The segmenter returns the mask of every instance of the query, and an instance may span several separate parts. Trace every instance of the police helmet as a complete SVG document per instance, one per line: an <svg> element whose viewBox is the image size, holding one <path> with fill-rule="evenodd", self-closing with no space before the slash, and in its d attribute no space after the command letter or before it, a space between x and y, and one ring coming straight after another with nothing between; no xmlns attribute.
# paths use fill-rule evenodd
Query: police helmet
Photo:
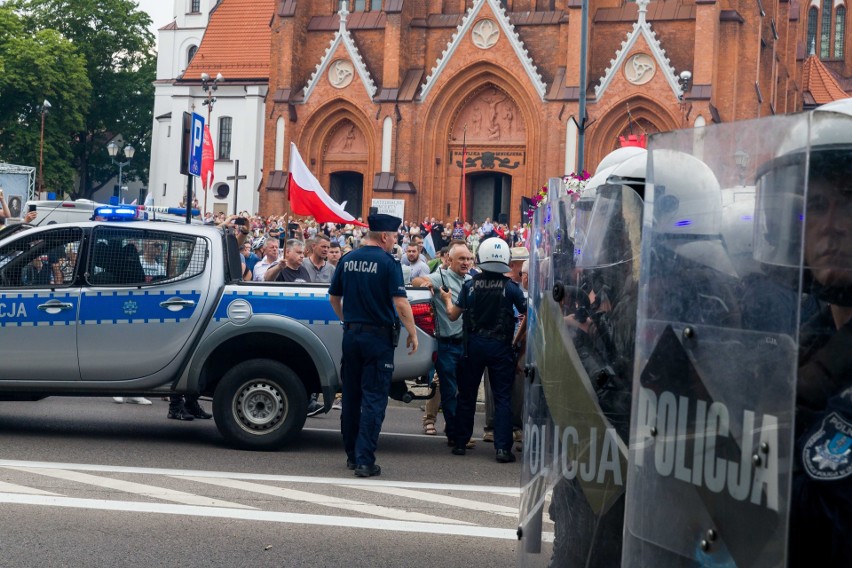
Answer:
<svg viewBox="0 0 852 568"><path fill-rule="evenodd" d="M624 161L614 167L606 181L608 184L625 185L629 186L637 192L641 198L644 194L644 190L647 168L647 150L640 153L636 154Z"/></svg>
<svg viewBox="0 0 852 568"><path fill-rule="evenodd" d="M607 184L628 185L636 191L641 199L644 194L644 190L647 155L647 149L635 147L625 147L613 151L602 160L594 176L588 180L575 206L574 228L573 233L575 241L582 248L586 243L589 233L594 230L590 227L593 206L601 188Z"/></svg>
<svg viewBox="0 0 852 568"><path fill-rule="evenodd" d="M498 237L491 237L482 242L477 251L477 255L478 259L477 266L485 271L504 274L511 270L509 265L510 257L510 247L506 242Z"/></svg>
<svg viewBox="0 0 852 568"><path fill-rule="evenodd" d="M852 97L824 105L807 113L792 117L796 122L789 130L772 158L757 169L755 181L757 200L755 212L755 235L754 256L759 261L777 266L799 267L803 261L809 275L814 274L813 291L818 297L832 304L852 306L852 267L847 266L843 253L829 254L820 259L811 259L804 238L808 230L827 222L827 218L816 220L824 211L841 209L844 213L836 212L832 222L845 217L852 200L847 189L852 178ZM817 276L816 271L826 272L826 264L833 264L831 273ZM843 245L834 242L834 249L842 249Z"/></svg>
<svg viewBox="0 0 852 568"><path fill-rule="evenodd" d="M647 151L643 148L635 146L624 146L626 147L621 147L611 152L604 157L598 165L595 173L601 172L603 170L610 167L615 166L637 155L645 155Z"/></svg>
<svg viewBox="0 0 852 568"><path fill-rule="evenodd" d="M580 198L588 197L594 197L595 191L599 186L604 184L619 165L638 156L645 157L648 152L643 148L632 146L618 148L605 156L598 165L593 176L587 180L586 184Z"/></svg>
<svg viewBox="0 0 852 568"><path fill-rule="evenodd" d="M691 154L669 149L660 149L650 152L647 166L648 186L652 192L653 218L651 225L653 233L665 239L665 244L681 257L736 277L736 271L722 243L722 208L720 184L713 170L706 164Z"/></svg>

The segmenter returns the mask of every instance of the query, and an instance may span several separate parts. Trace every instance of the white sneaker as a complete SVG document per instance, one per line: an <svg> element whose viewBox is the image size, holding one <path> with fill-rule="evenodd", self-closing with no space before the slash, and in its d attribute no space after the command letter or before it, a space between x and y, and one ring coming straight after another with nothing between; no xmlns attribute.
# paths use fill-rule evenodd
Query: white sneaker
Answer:
<svg viewBox="0 0 852 568"><path fill-rule="evenodd" d="M342 400L341 398L337 398L333 401L332 408L334 410L342 410Z"/></svg>
<svg viewBox="0 0 852 568"><path fill-rule="evenodd" d="M126 402L130 404L146 405L150 405L153 403L146 398L142 397L127 397Z"/></svg>
<svg viewBox="0 0 852 568"><path fill-rule="evenodd" d="M125 399L122 397L113 397L113 401L120 404L125 402Z"/></svg>

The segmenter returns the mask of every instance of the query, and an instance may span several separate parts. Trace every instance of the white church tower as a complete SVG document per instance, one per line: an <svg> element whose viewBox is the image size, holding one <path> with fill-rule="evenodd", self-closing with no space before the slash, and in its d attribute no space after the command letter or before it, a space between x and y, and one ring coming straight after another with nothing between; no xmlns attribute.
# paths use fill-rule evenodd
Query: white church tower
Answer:
<svg viewBox="0 0 852 568"><path fill-rule="evenodd" d="M214 182L205 195L199 178L194 179L194 193L201 209L211 212L257 211L258 196L257 191L262 176L264 99L268 90L269 62L269 21L273 8L273 0L172 0L174 7L174 22L160 28L151 151L148 203L173 207L186 200L187 178L180 174L180 160L182 117L184 112L195 112L208 119L214 147ZM244 43L247 29L258 38ZM203 89L202 74L209 76L208 90ZM203 103L211 98L215 99L211 110ZM218 75L222 79L215 82L216 91L210 91ZM233 37L239 32L244 37Z"/></svg>

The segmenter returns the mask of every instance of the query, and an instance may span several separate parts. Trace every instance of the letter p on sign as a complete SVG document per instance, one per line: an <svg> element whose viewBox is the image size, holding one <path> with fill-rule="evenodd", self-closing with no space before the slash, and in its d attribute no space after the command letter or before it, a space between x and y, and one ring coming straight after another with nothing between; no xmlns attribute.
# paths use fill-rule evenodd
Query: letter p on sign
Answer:
<svg viewBox="0 0 852 568"><path fill-rule="evenodd" d="M191 136L189 174L200 178L201 172L202 154L203 146L204 118L196 113L192 113Z"/></svg>

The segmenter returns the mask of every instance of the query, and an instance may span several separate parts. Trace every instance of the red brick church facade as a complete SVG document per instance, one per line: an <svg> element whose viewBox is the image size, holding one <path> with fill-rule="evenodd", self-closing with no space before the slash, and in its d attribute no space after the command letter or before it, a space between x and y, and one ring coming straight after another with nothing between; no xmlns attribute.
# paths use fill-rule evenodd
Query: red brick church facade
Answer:
<svg viewBox="0 0 852 568"><path fill-rule="evenodd" d="M486 216L520 222L520 196L530 196L547 178L565 174L577 167L576 141L580 80L581 0L353 0L342 14L340 0L279 0L270 21L272 49L264 135L264 182L260 190L260 213L275 214L287 211L286 178L291 140L323 186L357 216L366 215L372 199L403 199L408 219L457 217L464 190L467 220L482 221ZM845 37L846 9L832 0L666 0L656 1L590 0L587 71L587 120L584 167L591 171L601 158L619 145L619 137L790 112L846 96L845 77L852 76ZM693 76L685 90L678 78L686 70ZM462 147L468 152L462 181ZM809 58L808 38L818 55Z"/></svg>

